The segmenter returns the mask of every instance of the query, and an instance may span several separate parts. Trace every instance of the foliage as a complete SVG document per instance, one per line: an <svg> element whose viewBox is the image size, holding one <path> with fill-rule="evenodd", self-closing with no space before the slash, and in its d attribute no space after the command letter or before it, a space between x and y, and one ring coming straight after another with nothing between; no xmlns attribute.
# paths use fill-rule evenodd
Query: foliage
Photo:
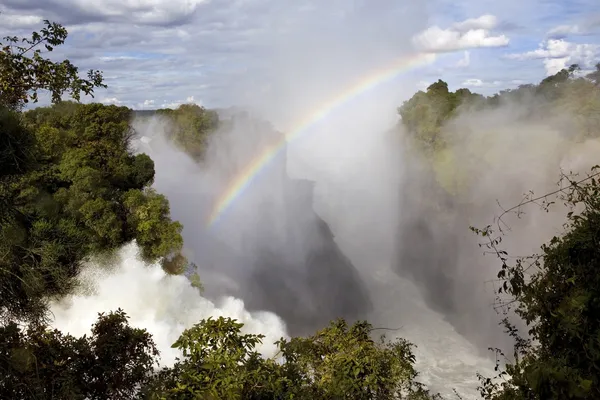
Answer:
<svg viewBox="0 0 600 400"><path fill-rule="evenodd" d="M600 397L600 319L600 276L597 271L600 254L600 185L596 178L600 175L595 166L590 177L577 181L565 175L559 191L553 192L572 210L567 214L566 233L561 237L555 237L542 247L542 253L524 258L517 258L515 264L508 264L509 257L507 252L499 248L502 230L498 236L490 226L482 230L472 228L488 240L486 246L500 258L503 266L497 277L504 281L501 291L511 296L510 305L514 305L516 313L527 323L529 338L521 338L513 327L505 319L505 326L516 339L515 358L500 375L511 379L501 384L484 379L481 391L484 399L596 399ZM528 200L508 212L516 210L520 212L522 205L543 201L543 207L548 208L553 202L546 196Z"/></svg>
<svg viewBox="0 0 600 400"><path fill-rule="evenodd" d="M51 52L57 46L64 44L68 34L66 29L62 25L45 20L45 27L38 32L33 32L30 38L20 38L16 36L9 36L4 38L5 43L0 43L0 106L7 107L13 109L19 109L30 100L38 102L38 91L43 90L49 91L53 102L58 103L66 91L74 100L79 100L82 92L87 95L93 95L94 88L104 87L102 74L98 71L92 70L88 71L87 79L80 78L78 74L78 68L68 60L55 62L43 57L43 53L40 47L44 47L47 52Z"/></svg>
<svg viewBox="0 0 600 400"><path fill-rule="evenodd" d="M137 239L145 259L154 260L161 257L176 258L179 264L185 264L184 258L177 256L182 246L181 224L170 221L168 202L164 197L148 189L154 177L154 164L146 154L133 155L129 150L129 140L132 133L129 127L130 110L124 107L65 102L51 107L32 110L20 116L9 112L1 113L2 154L3 173L0 179L0 198L7 207L2 213L0 252L4 255L0 260L0 317L36 318L44 314L43 298L65 295L71 289L72 279L79 271L81 262L87 255L114 249L132 240Z"/></svg>
<svg viewBox="0 0 600 400"><path fill-rule="evenodd" d="M459 106L467 104L474 104L484 98L480 95L471 93L468 89L460 89L453 93L449 91L447 83L439 79L438 81L427 88L426 92L420 91L402 105L398 110L402 118L402 122L410 132L414 133L417 140L425 149L438 149L443 147L443 138L439 136L441 126L455 114Z"/></svg>
<svg viewBox="0 0 600 400"><path fill-rule="evenodd" d="M447 140L441 133L443 127L462 111L492 108L504 103L513 102L521 102L530 107L538 107L533 112L547 112L556 109L572 111L585 118L597 118L599 92L593 83L600 72L600 63L597 71L588 75L587 79L575 78L575 73L581 69L575 64L543 79L538 85L521 85L516 89L504 90L489 97L485 97L462 88L450 93L447 83L441 80L429 86L426 92L420 91L402 104L398 111L402 118L402 123L426 154L431 155L444 150ZM534 106L530 102L534 95L536 100Z"/></svg>
<svg viewBox="0 0 600 400"><path fill-rule="evenodd" d="M171 129L168 134L175 144L192 156L195 160L201 160L206 149L208 141L209 134L216 130L219 125L219 118L217 112L194 104L182 104L176 110L168 109L163 109L157 110L157 114L167 117L171 123Z"/></svg>
<svg viewBox="0 0 600 400"><path fill-rule="evenodd" d="M407 131L413 149L425 156L439 185L454 196L466 189L469 177L464 170L469 159L471 164L478 162L487 165L490 161L476 142L485 140L486 134L470 136L468 141L461 141L463 133L457 129L464 125L453 123L458 115L475 111L492 110L502 105L515 106L519 108L518 114L530 121L536 121L559 115L568 115L573 125L570 141L579 141L600 136L600 91L594 77L597 71L590 74L585 78L577 77L581 67L575 64L543 79L538 85L530 84L521 85L515 89L503 90L491 96L487 97L471 92L467 89L459 89L454 92L449 92L447 83L440 80L428 87L426 92L419 91L401 106L398 111L402 118L401 123Z"/></svg>
<svg viewBox="0 0 600 400"><path fill-rule="evenodd" d="M0 328L0 399L86 399L93 400L138 398L139 391L148 381L155 365L158 353L150 334L144 330L130 327L122 310L106 315L100 314L97 322L93 325L90 336L79 338L63 334L57 330L50 330L42 325L34 325L22 330L14 322Z"/></svg>
<svg viewBox="0 0 600 400"><path fill-rule="evenodd" d="M264 359L255 351L256 347L265 336L241 333L242 324L220 316L216 321L210 318L185 331L174 345L182 351L183 357L173 368L162 370L149 390L151 399L181 399L196 398L219 399L413 399L435 399L415 381L417 375L413 368L414 358L407 341L400 340L389 343L382 340L378 343L370 338L372 327L363 321L349 327L344 320L335 321L328 327L307 338L294 338L289 341L282 339L277 342L280 351L278 359Z"/></svg>

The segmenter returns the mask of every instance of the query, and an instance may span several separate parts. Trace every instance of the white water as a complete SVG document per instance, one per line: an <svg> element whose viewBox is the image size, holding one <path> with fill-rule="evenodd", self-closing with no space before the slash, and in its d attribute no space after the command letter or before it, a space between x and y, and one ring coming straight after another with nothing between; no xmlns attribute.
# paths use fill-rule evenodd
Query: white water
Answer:
<svg viewBox="0 0 600 400"><path fill-rule="evenodd" d="M414 284L392 272L385 261L381 263L373 263L360 259L356 246L344 245L343 238L339 238L341 248L355 263L360 271L369 270L368 276L363 276L368 285L372 297L374 313L368 317L374 327L387 328L380 331L389 339L400 337L408 340L416 346L413 350L416 356L416 368L420 375L419 380L434 392L439 392L446 399L456 399L453 389L465 400L478 399L477 387L478 381L476 376L477 372L490 377L494 375L492 360L480 356L477 348L456 331L452 325L444 320L443 316L429 309L422 299L420 292ZM360 268L366 261L371 269Z"/></svg>
<svg viewBox="0 0 600 400"><path fill-rule="evenodd" d="M258 350L267 357L273 356L277 348L272 344L282 337L287 337L284 322L273 313L265 312L248 312L240 299L225 297L214 303L201 296L184 276L167 276L158 265L145 265L137 256L138 249L135 244L129 244L119 251L117 263L110 268L101 268L91 263L79 276L82 284L79 292L50 306L55 318L52 326L76 336L88 334L99 313L121 308L129 315L131 326L147 329L153 336L161 355L161 365L172 365L180 352L169 347L185 329L205 318L222 316L234 318L245 324L243 330L248 333L263 333L266 337ZM377 327L395 328L402 327L397 331L381 331L389 338L404 337L416 344L417 368L421 373L420 381L442 394L451 395L453 387L466 399L474 399L476 385L475 372L488 372L491 362L476 356L476 350L448 324L424 305L414 285L383 269L379 271L372 270L369 281L372 291L386 295L375 297L375 313L370 321ZM401 315L411 316L402 320Z"/></svg>
<svg viewBox="0 0 600 400"><path fill-rule="evenodd" d="M147 265L137 257L138 249L136 244L128 244L119 251L119 262L111 269L99 268L92 264L84 269L80 277L82 289L77 293L51 305L51 310L55 317L54 327L76 336L88 334L92 325L96 321L98 313L111 311L122 308L130 318L130 326L147 329L153 336L161 355L161 365L172 365L179 354L178 350L170 347L185 329L205 318L222 316L236 319L244 324L244 333L261 333L266 336L258 350L267 357L273 356L276 351L275 341L286 336L285 325L281 319L269 312L248 312L245 308L242 300L227 296L214 303L201 296L199 291L183 276L171 276L166 274L159 265Z"/></svg>

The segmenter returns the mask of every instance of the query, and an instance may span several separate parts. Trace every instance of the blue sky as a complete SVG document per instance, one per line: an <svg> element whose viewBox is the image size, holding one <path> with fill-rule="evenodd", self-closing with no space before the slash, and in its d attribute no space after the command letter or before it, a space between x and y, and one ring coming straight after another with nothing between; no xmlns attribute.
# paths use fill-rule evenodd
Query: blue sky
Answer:
<svg viewBox="0 0 600 400"><path fill-rule="evenodd" d="M290 103L309 102L327 93L343 90L344 86L395 59L417 52L436 53L435 62L404 73L390 84L399 101L439 78L446 80L452 88L465 87L486 94L528 82L535 82L569 64L578 63L590 70L600 59L600 2L596 0L418 0L168 0L1 0L0 5L0 34L22 35L39 28L43 18L61 22L68 28L70 36L67 44L51 55L56 58L67 57L84 70L91 68L103 70L109 89L97 91L96 100L139 108L154 108L194 102L213 107L253 103L276 104L281 98Z"/></svg>

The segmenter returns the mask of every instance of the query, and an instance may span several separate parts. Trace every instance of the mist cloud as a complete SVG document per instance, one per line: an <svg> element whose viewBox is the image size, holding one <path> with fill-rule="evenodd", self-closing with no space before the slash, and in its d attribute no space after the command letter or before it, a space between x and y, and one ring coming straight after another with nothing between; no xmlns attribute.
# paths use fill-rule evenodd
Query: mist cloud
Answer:
<svg viewBox="0 0 600 400"><path fill-rule="evenodd" d="M147 265L138 259L138 247L134 243L123 247L109 265L99 265L93 262L85 267L79 277L80 287L76 293L50 305L54 319L51 325L64 332L77 336L88 334L99 313L104 313L122 308L130 318L130 324L137 328L147 329L151 334L161 354L161 365L166 366L173 366L176 357L181 357L179 350L170 348L184 330L206 318L223 316L233 318L244 324L243 332L266 335L262 344L256 349L268 358L276 354L277 348L274 342L287 335L284 322L274 314L266 312L248 312L242 300L227 296L223 296L214 303L201 296L197 289L192 286L185 276L167 276L159 265Z"/></svg>

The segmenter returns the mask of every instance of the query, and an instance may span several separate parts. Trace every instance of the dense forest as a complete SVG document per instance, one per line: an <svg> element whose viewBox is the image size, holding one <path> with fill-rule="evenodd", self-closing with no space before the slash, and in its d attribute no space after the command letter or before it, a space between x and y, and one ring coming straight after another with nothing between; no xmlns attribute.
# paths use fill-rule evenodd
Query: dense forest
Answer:
<svg viewBox="0 0 600 400"><path fill-rule="evenodd" d="M184 332L173 346L181 350L182 357L171 367L158 368L158 351L149 332L130 326L122 309L100 315L89 336L77 338L49 328L48 302L72 291L83 262L93 256L109 254L124 244L136 240L146 261L160 261L167 272L180 275L193 267L183 255L182 224L171 220L168 200L151 188L155 165L149 156L132 152L130 143L135 133L129 125L136 112L124 107L77 103L81 95L93 95L94 89L104 87L101 71L90 71L84 80L70 61L52 62L43 54L64 43L68 32L60 25L50 22L30 38L5 37L0 50L0 389L0 398L7 399L388 399L438 399L419 383L411 344L401 339L390 341L374 337L374 328L365 321L351 325L338 319L311 335L278 341L280 359L264 359L255 350L263 336L243 333L238 322L224 318L202 320ZM600 275L595 271L600 259L600 200L596 169L588 177L576 180L566 175L560 200L576 207L567 216L566 233L543 245L541 254L520 258L510 257L499 244L504 233L491 226L471 229L486 240L488 249L498 256L498 278L505 282L501 287L529 329L528 337L522 339L507 320L505 328L516 340L513 358L498 367L501 378L481 377L480 395L485 399L600 399ZM412 97L398 109L403 127L408 131L415 151L422 152L434 168L451 150L445 130L460 113L497 107L505 103L540 98L523 112L530 118L560 108L577 116L572 141L600 136L600 63L595 72L582 77L576 65L534 84L484 97L462 88L452 93L442 79ZM172 110L155 111L172 122L170 139L200 163L209 139L221 123L218 112L191 104ZM454 174L436 174L440 191L451 197L460 197L459 171ZM49 91L54 105L23 111L27 103L36 102L40 91ZM60 100L67 94L76 102ZM526 271L533 263L537 272Z"/></svg>

